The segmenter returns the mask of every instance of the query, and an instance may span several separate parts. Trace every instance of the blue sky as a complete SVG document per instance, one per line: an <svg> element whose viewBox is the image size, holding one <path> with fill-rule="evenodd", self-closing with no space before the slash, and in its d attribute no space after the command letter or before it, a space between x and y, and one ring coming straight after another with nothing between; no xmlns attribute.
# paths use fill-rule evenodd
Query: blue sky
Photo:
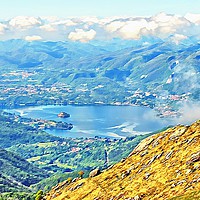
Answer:
<svg viewBox="0 0 200 200"><path fill-rule="evenodd" d="M160 12L164 12L172 14L178 14L183 15L189 12L192 13L200 13L200 0L1 0L0 7L0 19L6 19L21 15L34 16L56 16L60 17L79 16L96 16L100 17L113 16L130 16L147 15L145 16L153 15Z"/></svg>

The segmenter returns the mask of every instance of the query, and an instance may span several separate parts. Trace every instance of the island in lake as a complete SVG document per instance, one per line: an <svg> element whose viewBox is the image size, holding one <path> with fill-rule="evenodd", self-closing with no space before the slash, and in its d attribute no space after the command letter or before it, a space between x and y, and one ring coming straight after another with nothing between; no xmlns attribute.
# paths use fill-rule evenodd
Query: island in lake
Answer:
<svg viewBox="0 0 200 200"><path fill-rule="evenodd" d="M70 114L69 114L65 112L60 112L57 116L61 118L66 118L70 117Z"/></svg>

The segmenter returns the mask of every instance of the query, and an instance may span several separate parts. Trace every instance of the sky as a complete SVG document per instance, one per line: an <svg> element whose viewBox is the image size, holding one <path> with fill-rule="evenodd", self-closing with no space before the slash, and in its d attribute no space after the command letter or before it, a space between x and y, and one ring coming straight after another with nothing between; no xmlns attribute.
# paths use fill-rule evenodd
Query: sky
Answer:
<svg viewBox="0 0 200 200"><path fill-rule="evenodd" d="M119 38L125 40L138 40L145 37L151 37L170 40L177 44L188 39L192 38L198 41L200 40L200 0L115 0L0 0L0 40L17 39L23 39L29 41L41 40L45 41L50 40L58 40L60 41L67 40L83 42L89 42L95 40L110 40L115 38Z"/></svg>
<svg viewBox="0 0 200 200"><path fill-rule="evenodd" d="M56 16L60 17L81 16L95 16L99 17L116 16L149 16L154 15L160 12L164 12L170 14L177 14L184 15L189 12L190 13L199 13L200 4L200 0L0 0L0 19L9 19L20 15L33 16L35 17L40 16Z"/></svg>

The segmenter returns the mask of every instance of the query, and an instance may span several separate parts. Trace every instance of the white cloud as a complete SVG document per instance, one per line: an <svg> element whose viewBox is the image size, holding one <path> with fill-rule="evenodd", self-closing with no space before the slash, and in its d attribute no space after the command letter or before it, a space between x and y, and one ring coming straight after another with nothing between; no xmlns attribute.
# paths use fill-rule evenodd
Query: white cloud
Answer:
<svg viewBox="0 0 200 200"><path fill-rule="evenodd" d="M76 29L75 32L71 32L68 36L69 39L74 41L87 42L93 39L94 39L94 38L96 35L96 31L95 31L92 29L88 31L84 31L83 29Z"/></svg>
<svg viewBox="0 0 200 200"><path fill-rule="evenodd" d="M185 16L186 19L191 22L197 25L199 25L200 23L200 14L195 14L187 13Z"/></svg>
<svg viewBox="0 0 200 200"><path fill-rule="evenodd" d="M163 38L168 37L172 34L177 32L177 31L183 27L187 27L192 24L189 21L183 17L176 15L169 15L164 13L160 13L157 15L153 16L149 18L142 17L128 18L119 18L114 20L110 22L105 25L105 30L110 33L113 33L123 38L124 39L139 39L141 36L146 35L154 35L154 36Z"/></svg>
<svg viewBox="0 0 200 200"><path fill-rule="evenodd" d="M31 35L33 36L26 36L25 39L27 41L35 41L42 40L41 36L35 35Z"/></svg>
<svg viewBox="0 0 200 200"><path fill-rule="evenodd" d="M164 37L162 36L167 37L171 34L176 33L176 32L184 27L186 27L190 26L190 22L183 17L176 15L170 15L163 13L159 13L159 14L150 18L149 20L157 25L157 27L154 31L153 34L159 36Z"/></svg>
<svg viewBox="0 0 200 200"><path fill-rule="evenodd" d="M188 37L184 35L180 34L174 34L173 38L172 36L172 41L176 44L178 45L180 41L187 39Z"/></svg>
<svg viewBox="0 0 200 200"><path fill-rule="evenodd" d="M157 27L154 23L149 24L146 19L136 19L132 18L134 19L120 19L114 20L114 21L109 23L105 26L105 30L111 33L114 33L119 36L123 38L124 39L138 39L140 38L143 31L145 31L142 29L150 30L156 26Z"/></svg>
<svg viewBox="0 0 200 200"><path fill-rule="evenodd" d="M40 25L42 24L41 20L37 19L39 18L24 16L18 16L14 18L9 21L9 24L14 27L23 28L25 28L31 26Z"/></svg>
<svg viewBox="0 0 200 200"><path fill-rule="evenodd" d="M125 22L121 21L114 21L112 22L105 27L105 28L108 32L112 32L111 33L116 31L121 28L125 25Z"/></svg>
<svg viewBox="0 0 200 200"><path fill-rule="evenodd" d="M56 28L49 24L45 24L47 25L40 26L40 30L41 29L48 32L56 31Z"/></svg>
<svg viewBox="0 0 200 200"><path fill-rule="evenodd" d="M57 16L42 16L41 19L44 20L45 20L52 23L60 20Z"/></svg>
<svg viewBox="0 0 200 200"><path fill-rule="evenodd" d="M200 103L198 102L187 102L181 105L181 109L179 110L181 114L182 114L180 118L176 119L177 122L180 123L188 124L200 119Z"/></svg>
<svg viewBox="0 0 200 200"><path fill-rule="evenodd" d="M86 23L90 25L97 23L99 23L99 19L97 17L93 16L94 17L88 16L79 18L75 19L79 22L84 23Z"/></svg>
<svg viewBox="0 0 200 200"><path fill-rule="evenodd" d="M125 39L139 39L141 37L141 33L142 29L147 27L148 25L147 21L144 19L137 21L132 21L126 22L124 26L121 28L120 28L119 32L121 36Z"/></svg>
<svg viewBox="0 0 200 200"><path fill-rule="evenodd" d="M51 24L54 25L61 25L70 26L74 26L78 24L70 19L66 19L68 20L59 20Z"/></svg>
<svg viewBox="0 0 200 200"><path fill-rule="evenodd" d="M120 19L125 19L125 18L117 16L111 16L113 17L108 17L100 19L99 18L98 24L103 25L101 26L108 25L109 25L109 23L116 21L120 20L118 19L122 20Z"/></svg>
<svg viewBox="0 0 200 200"><path fill-rule="evenodd" d="M168 14L161 12L163 13L160 13L152 17L151 19L154 21L162 23L167 23L172 19L173 15L166 15Z"/></svg>
<svg viewBox="0 0 200 200"><path fill-rule="evenodd" d="M157 37L163 39L170 38L177 44L186 37L194 36L197 37L200 35L200 14L186 14L185 16L171 15L163 13L156 14L158 15L147 17L122 17L116 16L104 18L88 17L60 19L57 17L52 16L39 18L23 16L19 16L14 18L9 21L2 21L0 24L0 30L1 38L11 39L14 38L23 38L27 35L39 35L45 40L65 40L67 34L69 39L75 41L87 42L94 39L104 40L113 38L130 39L137 40L144 36L148 36ZM5 31L7 32L6 36L4 35Z"/></svg>
<svg viewBox="0 0 200 200"><path fill-rule="evenodd" d="M7 25L0 23L0 34L4 34L5 30L7 27Z"/></svg>

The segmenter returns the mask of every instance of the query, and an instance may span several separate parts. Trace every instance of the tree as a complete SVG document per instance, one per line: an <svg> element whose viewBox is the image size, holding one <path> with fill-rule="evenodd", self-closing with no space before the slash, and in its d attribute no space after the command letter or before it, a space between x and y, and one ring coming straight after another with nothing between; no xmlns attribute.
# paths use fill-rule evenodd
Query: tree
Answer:
<svg viewBox="0 0 200 200"><path fill-rule="evenodd" d="M78 173L81 179L83 177L84 173L85 172L81 170L81 171L78 172Z"/></svg>
<svg viewBox="0 0 200 200"><path fill-rule="evenodd" d="M35 200L42 200L43 196L43 191L41 190L39 190L36 194Z"/></svg>
<svg viewBox="0 0 200 200"><path fill-rule="evenodd" d="M72 179L70 176L67 180L68 183L71 183Z"/></svg>

